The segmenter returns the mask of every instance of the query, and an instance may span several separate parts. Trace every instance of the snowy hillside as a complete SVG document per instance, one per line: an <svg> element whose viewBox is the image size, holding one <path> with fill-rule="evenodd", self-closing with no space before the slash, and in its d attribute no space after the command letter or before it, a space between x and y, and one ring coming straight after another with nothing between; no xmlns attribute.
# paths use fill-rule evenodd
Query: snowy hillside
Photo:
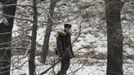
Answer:
<svg viewBox="0 0 134 75"><path fill-rule="evenodd" d="M105 11L104 9L105 5L103 0L96 0L92 2L91 0L82 0L82 2L73 1L75 2L70 3L66 0L62 0L64 1L59 2L56 7L53 22L54 20L54 23L51 34L50 41L50 53L52 53L53 54L49 56L47 60L47 64L45 65L41 64L40 61L40 57L36 56L36 71L38 75L40 73L49 67L52 62L50 61L53 61L58 58L54 53L54 51L56 43L56 32L59 30L63 30L63 26L65 22L66 23L72 24L72 42L78 34L79 30L79 26L81 26L81 34L77 41L73 44L73 50L75 54L76 57L71 60L71 66L68 72L68 75L104 75L106 74L106 70L107 42L106 30L105 17ZM134 13L132 5L128 2L129 3L126 3L122 11L122 25L124 37L124 75L132 75L134 74L133 67L134 67L133 63L133 59L130 59L126 60L126 58L133 58L134 52L134 28L133 24L134 16L133 18ZM24 20L15 19L13 30L13 46L18 47L23 47L27 49L28 51L29 47L29 44L31 36L31 30L32 22L28 22L33 19L32 18L32 11L31 7L28 6L24 7L17 7L16 16ZM37 52L40 54L42 46L45 33L45 31L47 24L47 16L49 5L49 0L45 0L47 1L40 3L39 1L38 4L38 21L37 41ZM19 56L15 55L12 58L13 64L12 62L11 75L28 75L28 56L22 55ZM30 5L32 4L30 0L19 0L17 4L24 5ZM57 64L54 70L57 72L59 69L60 64ZM46 75L53 75L52 70L47 73ZM90 6L84 7L89 4ZM30 20L28 21L25 20L26 19ZM16 52L19 51L20 50L16 50ZM25 50L23 54L25 54ZM127 14L124 13L129 13Z"/></svg>

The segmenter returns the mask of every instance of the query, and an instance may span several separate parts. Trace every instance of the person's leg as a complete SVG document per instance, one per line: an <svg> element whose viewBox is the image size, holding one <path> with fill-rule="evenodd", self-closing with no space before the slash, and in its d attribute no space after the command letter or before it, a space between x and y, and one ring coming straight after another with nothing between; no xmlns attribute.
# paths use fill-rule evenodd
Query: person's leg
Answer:
<svg viewBox="0 0 134 75"><path fill-rule="evenodd" d="M70 59L62 59L61 62L61 70L56 74L59 75L66 75L67 70L69 69L70 63Z"/></svg>
<svg viewBox="0 0 134 75"><path fill-rule="evenodd" d="M62 63L64 63L62 65L62 69L63 75L66 75L67 70L69 69L70 63L70 59L64 59Z"/></svg>
<svg viewBox="0 0 134 75"><path fill-rule="evenodd" d="M64 60L62 58L61 60L61 66L60 71L58 71L57 75L63 75L62 72L63 66L64 62L63 64Z"/></svg>

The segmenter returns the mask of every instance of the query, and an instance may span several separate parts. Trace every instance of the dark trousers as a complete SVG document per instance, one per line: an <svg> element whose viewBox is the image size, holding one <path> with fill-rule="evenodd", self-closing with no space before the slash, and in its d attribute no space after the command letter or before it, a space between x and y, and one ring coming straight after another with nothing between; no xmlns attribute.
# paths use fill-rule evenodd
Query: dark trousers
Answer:
<svg viewBox="0 0 134 75"><path fill-rule="evenodd" d="M67 70L69 69L70 63L70 59L69 58L67 59L61 59L61 70L56 74L59 75L66 75Z"/></svg>

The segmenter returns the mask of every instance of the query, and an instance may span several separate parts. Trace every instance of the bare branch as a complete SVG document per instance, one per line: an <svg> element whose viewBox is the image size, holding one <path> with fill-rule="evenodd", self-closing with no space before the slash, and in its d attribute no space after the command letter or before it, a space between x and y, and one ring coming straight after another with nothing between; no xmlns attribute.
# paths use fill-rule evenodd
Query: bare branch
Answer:
<svg viewBox="0 0 134 75"><path fill-rule="evenodd" d="M10 15L2 14L0 12L0 15L13 18L17 19L22 20L33 22L32 20L24 19L16 17Z"/></svg>

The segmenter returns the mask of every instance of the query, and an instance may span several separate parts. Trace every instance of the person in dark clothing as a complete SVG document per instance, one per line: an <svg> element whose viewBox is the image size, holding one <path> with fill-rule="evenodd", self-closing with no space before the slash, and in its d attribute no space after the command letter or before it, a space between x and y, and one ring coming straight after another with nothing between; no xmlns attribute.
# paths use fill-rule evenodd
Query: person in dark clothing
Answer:
<svg viewBox="0 0 134 75"><path fill-rule="evenodd" d="M57 34L58 34L57 39L57 45L56 54L59 55L60 59L61 57L61 70L56 74L59 75L66 75L66 73L70 65L70 59L74 56L72 48L71 39L71 31L70 33L71 25L69 24L64 24L64 30L62 31L58 31Z"/></svg>

